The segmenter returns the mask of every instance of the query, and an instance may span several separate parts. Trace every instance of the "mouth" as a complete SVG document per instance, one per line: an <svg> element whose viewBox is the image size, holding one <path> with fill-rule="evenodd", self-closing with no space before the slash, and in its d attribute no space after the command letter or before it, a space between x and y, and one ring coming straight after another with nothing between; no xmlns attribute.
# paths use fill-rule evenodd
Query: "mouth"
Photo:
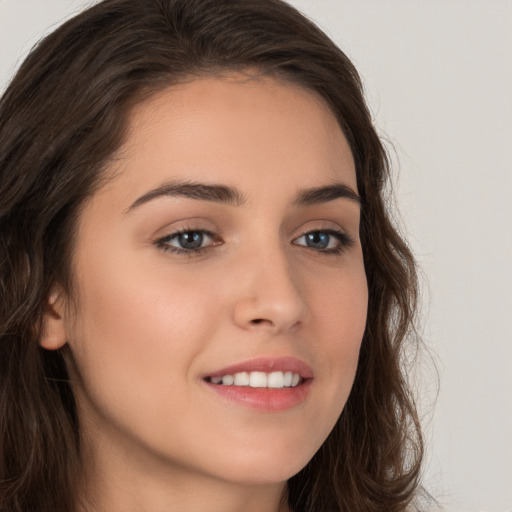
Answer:
<svg viewBox="0 0 512 512"><path fill-rule="evenodd" d="M313 377L312 369L305 363L294 358L287 357L278 359L260 358L251 360L216 371L204 377L203 381L220 396L238 404L263 411L280 411L291 408L303 402L307 397Z"/></svg>
<svg viewBox="0 0 512 512"><path fill-rule="evenodd" d="M204 380L216 385L229 386L236 386L256 388L270 388L274 389L293 388L301 384L305 379L301 377L298 373L278 371L268 373L257 371L251 372L238 372L234 374L227 374L222 376L208 377Z"/></svg>

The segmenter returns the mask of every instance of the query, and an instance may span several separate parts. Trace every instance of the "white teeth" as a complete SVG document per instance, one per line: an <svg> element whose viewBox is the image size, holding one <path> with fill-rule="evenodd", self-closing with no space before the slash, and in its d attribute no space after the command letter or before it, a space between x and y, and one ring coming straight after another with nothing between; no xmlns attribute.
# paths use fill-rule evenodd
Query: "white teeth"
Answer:
<svg viewBox="0 0 512 512"><path fill-rule="evenodd" d="M237 386L248 386L250 382L249 373L245 372L241 372L243 373L238 373L234 375L234 384Z"/></svg>
<svg viewBox="0 0 512 512"><path fill-rule="evenodd" d="M273 388L280 388L284 387L284 376L282 372L273 372L268 375L268 387Z"/></svg>
<svg viewBox="0 0 512 512"><path fill-rule="evenodd" d="M249 386L255 388L260 388L267 387L267 374L263 372L251 372L249 376Z"/></svg>
<svg viewBox="0 0 512 512"><path fill-rule="evenodd" d="M299 375L290 371L284 372L279 371L270 373L260 372L242 372L231 375L220 376L210 378L210 382L214 384L220 384L230 386L230 385L258 388L265 388L265 387L278 389L288 387L294 387L298 385L301 379Z"/></svg>
<svg viewBox="0 0 512 512"><path fill-rule="evenodd" d="M231 375L227 375L222 377L222 384L225 385L233 385L234 381L234 377Z"/></svg>

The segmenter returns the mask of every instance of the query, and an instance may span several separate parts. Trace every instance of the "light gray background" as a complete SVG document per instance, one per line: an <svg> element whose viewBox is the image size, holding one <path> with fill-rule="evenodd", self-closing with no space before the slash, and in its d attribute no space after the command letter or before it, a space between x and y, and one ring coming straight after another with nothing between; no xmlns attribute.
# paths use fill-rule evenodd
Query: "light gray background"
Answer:
<svg viewBox="0 0 512 512"><path fill-rule="evenodd" d="M428 461L424 478L426 486L450 512L512 512L512 122L512 0L295 0L291 1L329 33L354 61L365 81L368 99L382 135L394 145L393 157L397 174L395 189L406 232L426 278L423 297L424 339L434 354L442 383L434 412L429 412L436 395L436 377L426 356L417 375L425 421L428 445ZM86 4L83 0L0 0L0 89L7 82L25 54L42 35Z"/></svg>

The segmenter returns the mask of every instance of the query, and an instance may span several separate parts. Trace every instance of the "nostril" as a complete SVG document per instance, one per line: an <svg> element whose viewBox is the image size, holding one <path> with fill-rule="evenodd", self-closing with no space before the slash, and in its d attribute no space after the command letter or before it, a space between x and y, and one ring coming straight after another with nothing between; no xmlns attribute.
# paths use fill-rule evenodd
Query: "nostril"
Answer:
<svg viewBox="0 0 512 512"><path fill-rule="evenodd" d="M266 324L272 326L274 325L274 322L272 320L264 318L257 318L250 321L251 325L255 326L263 324Z"/></svg>

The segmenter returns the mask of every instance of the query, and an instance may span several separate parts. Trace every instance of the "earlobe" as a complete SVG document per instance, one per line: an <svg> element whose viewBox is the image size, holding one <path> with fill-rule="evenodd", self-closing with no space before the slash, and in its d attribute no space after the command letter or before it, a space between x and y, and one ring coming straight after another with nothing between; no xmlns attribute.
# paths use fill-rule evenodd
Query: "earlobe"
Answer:
<svg viewBox="0 0 512 512"><path fill-rule="evenodd" d="M48 350L56 350L61 348L66 344L67 340L64 318L64 310L65 312L62 289L55 290L49 295L43 319L43 327L40 340L40 346Z"/></svg>

